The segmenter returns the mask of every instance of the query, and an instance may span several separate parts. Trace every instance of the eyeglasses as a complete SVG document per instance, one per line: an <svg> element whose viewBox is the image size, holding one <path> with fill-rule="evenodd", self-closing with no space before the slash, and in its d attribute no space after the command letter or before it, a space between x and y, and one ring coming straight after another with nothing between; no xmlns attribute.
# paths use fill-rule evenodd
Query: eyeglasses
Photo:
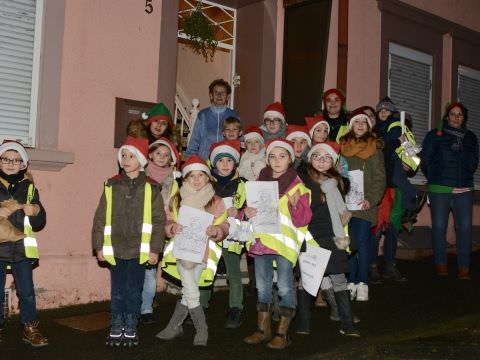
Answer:
<svg viewBox="0 0 480 360"><path fill-rule="evenodd" d="M332 157L328 155L322 156L319 154L315 153L311 155L311 159L317 161L322 162L326 162L328 163L333 162L333 158Z"/></svg>
<svg viewBox="0 0 480 360"><path fill-rule="evenodd" d="M4 157L0 157L1 162L6 165L10 163L14 165L18 165L22 164L23 160L21 159L11 159Z"/></svg>
<svg viewBox="0 0 480 360"><path fill-rule="evenodd" d="M265 124L278 124L283 120L275 118L273 119L268 119L268 118L264 120Z"/></svg>

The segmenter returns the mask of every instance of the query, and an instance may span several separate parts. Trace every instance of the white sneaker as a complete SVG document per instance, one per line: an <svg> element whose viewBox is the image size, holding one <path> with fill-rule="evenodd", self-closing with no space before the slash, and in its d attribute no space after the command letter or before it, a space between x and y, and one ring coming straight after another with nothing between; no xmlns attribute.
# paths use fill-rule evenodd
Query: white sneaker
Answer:
<svg viewBox="0 0 480 360"><path fill-rule="evenodd" d="M350 293L350 299L352 302L355 298L357 293L357 285L354 283L348 283L347 285L347 289Z"/></svg>
<svg viewBox="0 0 480 360"><path fill-rule="evenodd" d="M368 291L368 285L362 282L360 282L357 286L356 296L356 300L359 301L367 301L369 300Z"/></svg>

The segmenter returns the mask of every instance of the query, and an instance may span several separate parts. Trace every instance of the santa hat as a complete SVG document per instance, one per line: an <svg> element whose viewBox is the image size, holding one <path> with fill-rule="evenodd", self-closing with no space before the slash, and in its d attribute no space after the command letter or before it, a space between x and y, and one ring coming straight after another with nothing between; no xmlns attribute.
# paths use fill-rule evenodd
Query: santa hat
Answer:
<svg viewBox="0 0 480 360"><path fill-rule="evenodd" d="M277 147L281 147L287 150L290 154L292 162L295 160L295 155L293 145L291 141L285 139L279 138L274 138L267 142L266 147L266 157L268 162L268 157L273 148Z"/></svg>
<svg viewBox="0 0 480 360"><path fill-rule="evenodd" d="M313 135L316 128L322 124L326 125L327 127L327 135L330 131L330 126L327 121L323 119L323 116L319 115L320 116L309 117L305 117L306 124L308 132L310 136L310 138L313 138Z"/></svg>
<svg viewBox="0 0 480 360"><path fill-rule="evenodd" d="M377 113L381 111L383 109L385 109L393 113L397 111L396 105L393 102L388 96L386 96L378 103L376 107L376 111Z"/></svg>
<svg viewBox="0 0 480 360"><path fill-rule="evenodd" d="M142 171L148 162L148 140L143 138L136 138L128 136L125 142L119 149L117 156L119 162L121 167L123 168L122 157L122 150L126 149L136 156L139 162L142 169Z"/></svg>
<svg viewBox="0 0 480 360"><path fill-rule="evenodd" d="M372 128L372 124L371 119L365 114L363 112L352 117L349 122L349 128L351 131L354 122L358 120L366 120L370 129Z"/></svg>
<svg viewBox="0 0 480 360"><path fill-rule="evenodd" d="M259 127L253 126L251 126L247 128L245 132L244 137L245 142L249 140L256 139L257 139L263 144L265 140L264 139L261 131Z"/></svg>
<svg viewBox="0 0 480 360"><path fill-rule="evenodd" d="M308 133L307 127L303 125L288 125L286 136L286 139L293 142L294 138L302 138L306 140L308 144L309 148L311 145L311 139Z"/></svg>
<svg viewBox="0 0 480 360"><path fill-rule="evenodd" d="M281 119L283 123L286 123L286 115L285 110L283 106L280 102L275 102L269 105L268 105L264 112L263 120L264 118L264 120L268 118L271 119L276 118Z"/></svg>
<svg viewBox="0 0 480 360"><path fill-rule="evenodd" d="M210 177L210 170L206 163L202 158L197 155L190 155L192 156L188 157L182 167L182 177L185 178L188 173L195 170L199 170L204 172L208 174Z"/></svg>
<svg viewBox="0 0 480 360"><path fill-rule="evenodd" d="M170 112L166 106L162 103L158 103L147 111L143 113L142 114L142 118L148 122L146 122L147 126L153 123L154 122L163 120L167 122L170 127L173 127L174 125L172 120L172 116Z"/></svg>
<svg viewBox="0 0 480 360"><path fill-rule="evenodd" d="M161 137L148 146L150 150L154 145L163 145L167 147L170 151L170 152L172 159L171 165L175 166L177 170L179 169L181 157L176 147L171 141L164 137ZM181 177L179 176L181 175L177 176L175 177Z"/></svg>
<svg viewBox="0 0 480 360"><path fill-rule="evenodd" d="M211 145L210 149L211 151L209 159L212 167L215 167L217 161L224 157L228 157L234 160L237 165L240 159L240 140L223 140L225 141L218 142Z"/></svg>
<svg viewBox="0 0 480 360"><path fill-rule="evenodd" d="M311 157L314 152L319 150L322 149L328 153L332 158L334 164L337 162L340 151L340 145L337 143L332 141L328 141L326 142L317 144L313 146L310 150L307 155L308 161L310 161Z"/></svg>
<svg viewBox="0 0 480 360"><path fill-rule="evenodd" d="M4 140L2 144L0 146L0 156L4 154L6 151L13 150L19 153L25 166L27 166L29 161L28 155L23 145L20 143L14 140Z"/></svg>
<svg viewBox="0 0 480 360"><path fill-rule="evenodd" d="M340 98L341 102L341 106L343 107L345 103L346 99L346 97L344 93L340 90L335 88L332 88L327 90L323 93L322 100L323 98L324 107L326 107L326 98L331 94L335 94Z"/></svg>

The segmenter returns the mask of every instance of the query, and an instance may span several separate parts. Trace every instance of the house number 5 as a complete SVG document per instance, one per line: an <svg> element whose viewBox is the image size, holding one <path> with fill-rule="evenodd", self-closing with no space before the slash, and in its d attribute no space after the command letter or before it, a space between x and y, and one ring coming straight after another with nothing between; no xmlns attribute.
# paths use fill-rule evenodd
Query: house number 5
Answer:
<svg viewBox="0 0 480 360"><path fill-rule="evenodd" d="M152 1L154 0L146 0L145 7L145 11L147 14L151 14L153 12L153 8Z"/></svg>

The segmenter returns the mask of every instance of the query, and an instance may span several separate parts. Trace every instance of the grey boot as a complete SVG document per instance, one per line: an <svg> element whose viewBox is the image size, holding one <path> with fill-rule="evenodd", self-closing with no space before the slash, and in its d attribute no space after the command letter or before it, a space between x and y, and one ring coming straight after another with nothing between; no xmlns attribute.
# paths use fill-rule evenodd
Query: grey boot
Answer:
<svg viewBox="0 0 480 360"><path fill-rule="evenodd" d="M333 287L330 288L325 290L321 290L321 292L325 299L330 309L330 320L335 321L340 321L340 318L338 312L337 304L335 300L335 296L334 292Z"/></svg>
<svg viewBox="0 0 480 360"><path fill-rule="evenodd" d="M395 263L385 261L385 267L383 275L383 278L388 279L390 279L399 282L406 282L407 278L402 275L398 269Z"/></svg>
<svg viewBox="0 0 480 360"><path fill-rule="evenodd" d="M196 332L194 339L193 346L206 346L208 339L208 327L206 321L205 314L201 305L197 307L189 310L190 317L192 318Z"/></svg>
<svg viewBox="0 0 480 360"><path fill-rule="evenodd" d="M352 310L349 293L347 289L346 291L335 292L334 294L338 307L339 314L341 319L340 324L340 334L353 337L360 337L360 333L355 327L353 319Z"/></svg>
<svg viewBox="0 0 480 360"><path fill-rule="evenodd" d="M175 308L174 312L167 326L161 331L157 333L156 337L163 340L171 340L183 334L183 329L182 324L187 316L188 314L188 308L179 301L178 301Z"/></svg>

